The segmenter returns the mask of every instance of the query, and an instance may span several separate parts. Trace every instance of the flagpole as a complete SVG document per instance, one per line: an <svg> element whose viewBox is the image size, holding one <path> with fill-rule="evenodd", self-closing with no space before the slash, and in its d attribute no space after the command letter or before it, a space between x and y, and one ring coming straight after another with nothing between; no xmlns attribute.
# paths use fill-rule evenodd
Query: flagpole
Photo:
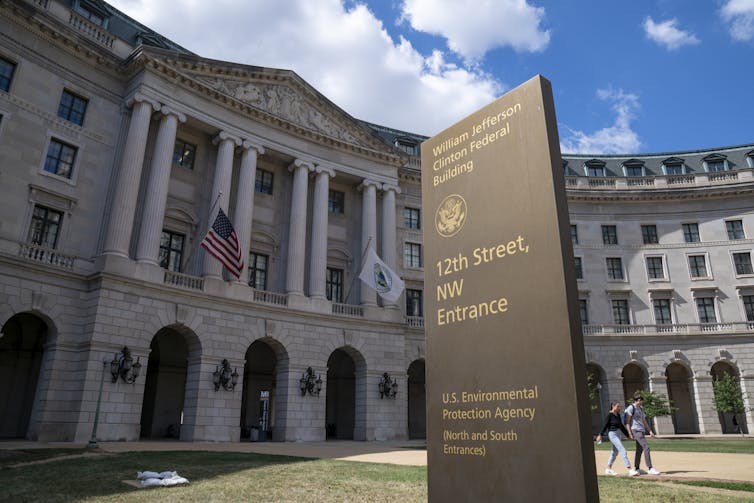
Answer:
<svg viewBox="0 0 754 503"><path fill-rule="evenodd" d="M344 300L345 304L347 302L355 282L361 272L362 271L368 248L373 238L370 236L362 254L359 267L357 272L353 276L351 284L350 284L348 292Z"/></svg>
<svg viewBox="0 0 754 503"><path fill-rule="evenodd" d="M213 221L212 216L214 209L222 195L223 195L223 191L219 191L217 196L211 207L209 215L208 228L212 226ZM194 248L195 247L191 247L184 262L186 265L190 264L190 259L193 258L192 255Z"/></svg>

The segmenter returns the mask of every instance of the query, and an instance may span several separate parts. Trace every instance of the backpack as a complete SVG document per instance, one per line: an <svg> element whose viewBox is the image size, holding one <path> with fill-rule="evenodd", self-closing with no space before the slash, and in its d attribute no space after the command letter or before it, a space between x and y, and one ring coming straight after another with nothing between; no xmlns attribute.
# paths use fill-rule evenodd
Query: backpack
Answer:
<svg viewBox="0 0 754 503"><path fill-rule="evenodd" d="M631 415L633 416L635 412L634 404L630 404L632 405L627 406L621 414L621 420L623 425L626 425L628 413L629 408L631 408Z"/></svg>

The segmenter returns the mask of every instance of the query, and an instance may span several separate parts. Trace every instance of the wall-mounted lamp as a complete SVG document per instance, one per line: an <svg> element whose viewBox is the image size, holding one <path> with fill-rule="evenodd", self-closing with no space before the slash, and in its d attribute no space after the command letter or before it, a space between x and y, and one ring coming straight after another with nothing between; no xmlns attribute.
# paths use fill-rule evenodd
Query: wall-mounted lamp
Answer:
<svg viewBox="0 0 754 503"><path fill-rule="evenodd" d="M216 369L213 373L213 380L215 391L218 391L220 387L227 391L233 391L238 381L239 374L235 368L231 373L231 367L227 359L223 359L219 368L216 365Z"/></svg>
<svg viewBox="0 0 754 503"><path fill-rule="evenodd" d="M141 365L139 361L140 357L137 357L137 361L134 363L129 349L125 345L119 355L117 352L110 364L110 370L112 377L112 382L115 383L120 376L126 383L133 384L140 374Z"/></svg>
<svg viewBox="0 0 754 503"><path fill-rule="evenodd" d="M381 399L386 397L393 399L396 397L398 385L396 380L391 377L388 372L384 372L378 385Z"/></svg>
<svg viewBox="0 0 754 503"><path fill-rule="evenodd" d="M300 388L302 396L306 395L307 391L310 395L319 396L322 386L322 378L318 375L315 379L315 375L311 367L308 367L306 371L302 375L299 381L300 383Z"/></svg>

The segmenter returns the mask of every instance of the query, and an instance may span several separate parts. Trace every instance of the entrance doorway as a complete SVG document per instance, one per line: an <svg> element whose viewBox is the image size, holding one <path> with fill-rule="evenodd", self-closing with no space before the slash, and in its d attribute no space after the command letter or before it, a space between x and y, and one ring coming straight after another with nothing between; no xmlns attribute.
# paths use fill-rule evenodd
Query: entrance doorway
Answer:
<svg viewBox="0 0 754 503"><path fill-rule="evenodd" d="M671 363L666 370L666 374L668 393L668 397L675 409L671 416L676 434L691 434L698 433L697 422L695 416L692 395L690 387L691 376L688 370L682 365L678 363Z"/></svg>
<svg viewBox="0 0 754 503"><path fill-rule="evenodd" d="M426 403L425 380L425 361L421 359L411 363L408 369L408 433L409 439L426 439Z"/></svg>
<svg viewBox="0 0 754 503"><path fill-rule="evenodd" d="M275 405L277 397L276 386L277 358L272 348L266 343L262 341L256 341L249 346L246 353L244 369L241 415L241 438L253 441L264 441L272 438L272 432L275 422Z"/></svg>

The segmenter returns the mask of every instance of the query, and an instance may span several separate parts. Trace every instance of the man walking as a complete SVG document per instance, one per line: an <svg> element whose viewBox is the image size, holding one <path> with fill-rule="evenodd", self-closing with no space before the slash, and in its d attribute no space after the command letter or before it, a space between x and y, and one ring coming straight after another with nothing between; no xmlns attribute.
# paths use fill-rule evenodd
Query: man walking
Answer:
<svg viewBox="0 0 754 503"><path fill-rule="evenodd" d="M644 413L643 407L644 399L638 392L634 397L634 402L626 408L626 425L630 438L634 439L636 443L636 449L634 461L634 468L629 473L630 476L635 476L641 474L639 470L642 452L644 453L645 461L648 468L648 473L652 475L660 475L660 472L653 467L650 452L650 448L645 435L647 431L653 438L654 435Z"/></svg>

